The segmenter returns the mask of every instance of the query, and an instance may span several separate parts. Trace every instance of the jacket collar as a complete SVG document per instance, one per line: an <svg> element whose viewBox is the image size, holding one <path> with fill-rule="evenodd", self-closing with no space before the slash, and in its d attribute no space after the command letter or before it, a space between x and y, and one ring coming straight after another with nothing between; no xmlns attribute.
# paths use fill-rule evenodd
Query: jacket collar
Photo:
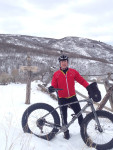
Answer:
<svg viewBox="0 0 113 150"><path fill-rule="evenodd" d="M62 70L60 67L61 73L62 71L65 75L69 69L68 70L68 66L65 70Z"/></svg>

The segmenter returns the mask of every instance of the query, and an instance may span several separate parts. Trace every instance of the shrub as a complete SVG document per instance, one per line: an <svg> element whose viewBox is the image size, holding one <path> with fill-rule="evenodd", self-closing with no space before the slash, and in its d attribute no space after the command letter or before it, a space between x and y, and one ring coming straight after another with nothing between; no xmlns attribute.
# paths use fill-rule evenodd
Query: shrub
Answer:
<svg viewBox="0 0 113 150"><path fill-rule="evenodd" d="M0 76L0 84L2 85L6 85L11 82L11 76L4 72L2 72Z"/></svg>

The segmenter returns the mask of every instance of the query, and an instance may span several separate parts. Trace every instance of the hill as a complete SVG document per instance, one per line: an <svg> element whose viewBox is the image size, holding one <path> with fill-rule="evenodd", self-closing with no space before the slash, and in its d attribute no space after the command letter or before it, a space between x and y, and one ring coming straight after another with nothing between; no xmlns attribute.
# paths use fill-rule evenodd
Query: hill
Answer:
<svg viewBox="0 0 113 150"><path fill-rule="evenodd" d="M26 65L26 58L28 53L31 57L32 62L30 63L33 65L38 66L38 71L37 76L40 76L41 79L43 73L43 79L48 80L51 70L50 72L50 67L53 67L57 69L59 68L59 62L57 61L60 54L64 53L68 55L70 59L69 63L71 67L76 69L83 75L92 75L105 74L109 72L111 72L111 68L113 67L113 46L107 44L102 42L84 38L76 37L65 37L61 39L56 39L39 37L35 37L23 35L7 35L1 34L0 37L0 73L4 72L10 74L15 70L19 70L20 66ZM21 74L19 78L23 77L21 76ZM19 73L20 75L20 70Z"/></svg>

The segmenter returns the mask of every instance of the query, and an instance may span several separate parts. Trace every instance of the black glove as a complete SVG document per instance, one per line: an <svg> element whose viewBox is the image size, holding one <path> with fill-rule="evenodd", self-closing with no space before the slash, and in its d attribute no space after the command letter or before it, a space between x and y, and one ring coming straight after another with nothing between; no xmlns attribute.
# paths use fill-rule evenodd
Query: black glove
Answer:
<svg viewBox="0 0 113 150"><path fill-rule="evenodd" d="M101 99L101 94L97 86L97 84L98 83L94 82L92 83L88 86L86 88L88 92L90 98L92 98L95 102L99 102Z"/></svg>
<svg viewBox="0 0 113 150"><path fill-rule="evenodd" d="M49 93L53 93L55 91L53 86L50 86L48 89Z"/></svg>

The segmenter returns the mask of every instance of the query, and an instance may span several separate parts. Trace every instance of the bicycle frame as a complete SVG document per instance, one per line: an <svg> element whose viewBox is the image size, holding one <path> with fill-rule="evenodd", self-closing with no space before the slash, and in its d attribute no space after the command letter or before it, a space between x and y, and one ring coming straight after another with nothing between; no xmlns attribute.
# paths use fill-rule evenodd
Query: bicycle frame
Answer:
<svg viewBox="0 0 113 150"><path fill-rule="evenodd" d="M57 133L58 134L62 132L65 132L72 123L84 112L85 112L85 110L89 107L90 107L94 115L96 123L97 123L97 126L100 132L102 131L102 129L100 125L100 123L96 114L96 111L93 105L93 100L90 98L82 100L76 102L68 103L70 104L59 105L58 107L54 108L54 110L53 111L48 113L41 118L45 118L47 115L51 114L51 113L59 108L59 109L64 106L68 106L75 103L87 102L87 103L81 110L78 114L74 114L70 122L66 125L58 126L60 125L53 124L49 122L45 121L45 125L51 127L53 127L59 130ZM62 113L60 110L61 120L62 118Z"/></svg>

